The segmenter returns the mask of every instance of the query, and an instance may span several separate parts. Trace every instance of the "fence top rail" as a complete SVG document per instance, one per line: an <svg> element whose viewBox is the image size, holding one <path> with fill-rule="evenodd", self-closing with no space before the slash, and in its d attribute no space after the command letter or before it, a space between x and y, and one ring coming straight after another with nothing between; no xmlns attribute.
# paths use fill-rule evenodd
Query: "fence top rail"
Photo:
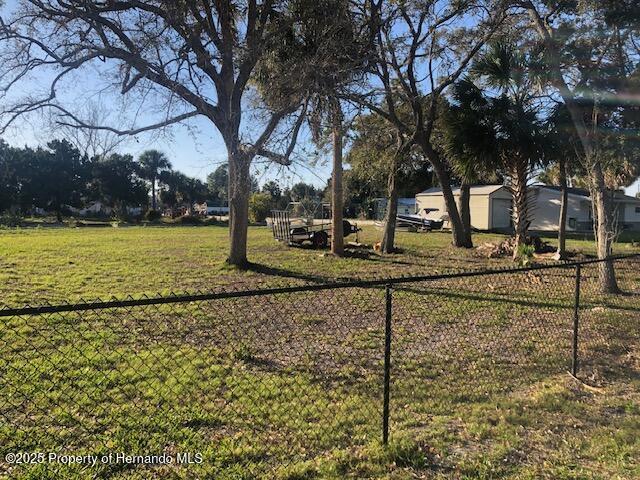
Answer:
<svg viewBox="0 0 640 480"><path fill-rule="evenodd" d="M118 299L114 297L110 300L83 301L76 303L47 304L14 308L0 307L0 318L14 316L94 310L125 307L195 302L223 299L328 290L359 287L373 287L458 278L473 277L556 269L564 269L584 265L640 257L640 253L612 255L604 259L591 259L585 260L533 265L526 267L508 267L416 276L406 276L366 280L351 280L308 285L278 287L248 290L189 294L173 294L165 296L134 298L130 296L125 299Z"/></svg>

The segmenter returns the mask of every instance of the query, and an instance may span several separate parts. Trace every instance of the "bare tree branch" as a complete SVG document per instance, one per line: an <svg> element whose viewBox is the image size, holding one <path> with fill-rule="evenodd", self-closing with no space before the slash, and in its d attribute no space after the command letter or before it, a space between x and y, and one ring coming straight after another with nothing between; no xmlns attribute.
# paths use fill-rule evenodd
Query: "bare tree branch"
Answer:
<svg viewBox="0 0 640 480"><path fill-rule="evenodd" d="M126 129L118 129L104 125L94 125L80 119L70 112L59 105L55 104L45 105L62 112L61 118L72 118L73 124L64 120L55 120L59 125L83 129L101 130L111 132L120 135L136 135L147 131L160 129L196 116L200 114L197 110L178 115L159 122L141 127Z"/></svg>
<svg viewBox="0 0 640 480"><path fill-rule="evenodd" d="M243 111L248 107L243 100L270 36L281 34L277 20L289 13L283 4L270 0L238 2L231 0L173 2L166 0L116 0L104 2L23 0L21 9L10 21L0 17L0 40L6 48L0 52L0 80L5 98L29 75L54 75L46 94L31 95L0 107L0 126L5 129L23 115L45 109L60 114L56 121L63 126L109 132L119 135L133 135L172 125L199 115L208 118L221 134L229 156L229 193L231 216L230 262L238 264L246 263L246 238L248 193L244 187L249 177L249 164L257 154L266 154L280 162L287 162L299 133L301 119L295 124L289 145L282 154L268 153L267 145L283 120L300 109L300 98L292 98L289 104L267 110L261 132L252 144L242 144ZM112 90L132 99L135 94L145 104L161 105L165 112L163 119L141 127L124 128L93 123L81 118L63 95L62 81L68 81L70 72L78 72L86 66L95 66L100 79Z"/></svg>

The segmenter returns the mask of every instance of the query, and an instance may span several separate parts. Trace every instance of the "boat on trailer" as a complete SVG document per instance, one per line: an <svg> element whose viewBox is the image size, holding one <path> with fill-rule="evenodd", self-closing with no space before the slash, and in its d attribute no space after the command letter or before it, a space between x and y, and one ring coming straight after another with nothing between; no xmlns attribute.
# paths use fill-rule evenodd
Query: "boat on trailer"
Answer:
<svg viewBox="0 0 640 480"><path fill-rule="evenodd" d="M444 219L435 220L426 218L418 214L398 214L396 217L396 228L409 231L413 231L428 232L434 230L441 230L445 221ZM424 211L427 214L438 211L440 209L432 208L425 208ZM376 222L376 226L380 228L384 227L385 221L380 222Z"/></svg>

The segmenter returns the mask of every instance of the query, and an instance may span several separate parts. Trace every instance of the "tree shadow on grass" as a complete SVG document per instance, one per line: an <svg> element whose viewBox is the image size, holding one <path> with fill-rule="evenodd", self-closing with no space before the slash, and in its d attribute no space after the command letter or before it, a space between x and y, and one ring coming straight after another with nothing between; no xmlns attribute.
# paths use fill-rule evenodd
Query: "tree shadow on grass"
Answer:
<svg viewBox="0 0 640 480"><path fill-rule="evenodd" d="M252 262L247 264L246 270L265 275L296 279L299 280L304 280L311 283L315 283L324 284L336 281L335 279L314 274L304 273L294 271Z"/></svg>
<svg viewBox="0 0 640 480"><path fill-rule="evenodd" d="M573 308L573 299L569 298L546 299L536 298L535 296L527 298L511 296L507 293L483 292L469 292L460 287L456 292L452 287L446 288L413 287L402 285L395 288L398 290L420 295L427 297L431 295L438 297L449 298L459 300L482 301L490 301L499 304L511 304L525 307L544 308ZM581 300L580 309L581 311L598 307L631 312L640 312L640 306L620 305L612 302L595 299L585 300ZM624 298L640 296L638 293L624 292L617 294Z"/></svg>
<svg viewBox="0 0 640 480"><path fill-rule="evenodd" d="M312 283L326 284L334 282L341 282L360 279L356 275L337 277L330 277L309 273L305 273L258 263L250 262L245 266L245 270L265 275L302 280ZM345 251L344 258L360 260L388 265L417 266L414 262L409 262L393 259L387 259L378 255L367 255L360 252Z"/></svg>
<svg viewBox="0 0 640 480"><path fill-rule="evenodd" d="M386 264L399 265L409 266L414 267L421 267L422 265L412 262L395 259L390 256L385 256L371 253L367 251L361 250L352 250L348 249L350 250L345 250L344 258L351 258L361 260Z"/></svg>

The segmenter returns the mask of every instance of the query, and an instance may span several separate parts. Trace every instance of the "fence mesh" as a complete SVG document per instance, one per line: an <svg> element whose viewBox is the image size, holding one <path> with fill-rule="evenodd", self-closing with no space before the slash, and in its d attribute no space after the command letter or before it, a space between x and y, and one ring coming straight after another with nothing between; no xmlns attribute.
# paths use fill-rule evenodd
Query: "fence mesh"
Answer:
<svg viewBox="0 0 640 480"><path fill-rule="evenodd" d="M638 348L640 341L640 257L635 256L614 261L617 283L620 290L620 294L602 294L598 278L599 263L582 265L581 286L579 351L580 377L594 385L604 385L618 378L638 378L640 370L640 358Z"/></svg>
<svg viewBox="0 0 640 480"><path fill-rule="evenodd" d="M455 417L488 402L498 403L526 391L550 376L566 374L572 367L577 265L550 268L361 283L345 286L255 292L165 303L67 306L69 311L0 310L0 455L12 452L51 452L100 456L115 452L139 455L201 453L203 461L146 464L107 462L90 467L38 461L8 463L0 458L0 474L38 478L51 471L60 479L89 472L90 477L143 478L170 476L180 471L205 472L213 478L286 476L288 466L312 465L323 458L380 442L382 431L386 342L390 342L389 386L391 438L418 438L426 431L458 436ZM601 294L598 285L598 263L580 265L579 376L595 385L638 373L640 260L633 256L615 261L621 295ZM391 317L386 314L385 283L390 283ZM391 338L385 338L385 321L390 322Z"/></svg>
<svg viewBox="0 0 640 480"><path fill-rule="evenodd" d="M422 282L401 287L395 295L393 353L393 389L395 402L406 406L405 416L414 420L423 413L425 422L433 414L451 407L452 403L475 402L506 392L550 373L568 369L571 356L573 313L573 270L553 270L497 274L492 276L466 277ZM430 399L449 398L435 406ZM394 409L394 420L399 414Z"/></svg>

